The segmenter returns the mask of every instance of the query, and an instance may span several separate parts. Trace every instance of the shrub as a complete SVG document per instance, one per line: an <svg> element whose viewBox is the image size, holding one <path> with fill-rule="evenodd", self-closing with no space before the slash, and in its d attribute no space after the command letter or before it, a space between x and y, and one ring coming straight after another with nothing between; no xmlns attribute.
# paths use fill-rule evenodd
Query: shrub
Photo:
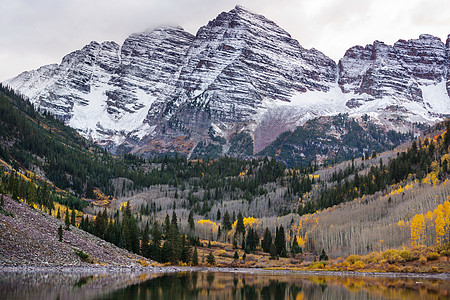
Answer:
<svg viewBox="0 0 450 300"><path fill-rule="evenodd" d="M392 272L399 272L399 270L400 270L398 266L394 265L389 265L387 269L387 271Z"/></svg>
<svg viewBox="0 0 450 300"><path fill-rule="evenodd" d="M439 253L435 252L431 252L427 253L427 260L430 261L436 260L440 257Z"/></svg>
<svg viewBox="0 0 450 300"><path fill-rule="evenodd" d="M441 245L439 254L446 256L450 256L450 242L447 243L442 245Z"/></svg>
<svg viewBox="0 0 450 300"><path fill-rule="evenodd" d="M93 261L88 254L84 253L82 250L74 249L75 254L79 256L82 260L89 263L93 263Z"/></svg>
<svg viewBox="0 0 450 300"><path fill-rule="evenodd" d="M413 252L408 250L401 250L399 254L404 260L408 262L408 261L412 261L416 259L417 259L417 255L416 257Z"/></svg>
<svg viewBox="0 0 450 300"><path fill-rule="evenodd" d="M324 269L325 265L325 263L323 262L314 262L310 264L308 268L313 269Z"/></svg>
<svg viewBox="0 0 450 300"><path fill-rule="evenodd" d="M390 264L398 262L400 263L405 262L405 259L400 255L401 253L402 252L394 249L391 249L386 251L383 254L383 258L387 260Z"/></svg>
<svg viewBox="0 0 450 300"><path fill-rule="evenodd" d="M149 265L148 261L144 260L137 260L138 263L140 263L140 265L145 267L149 266Z"/></svg>
<svg viewBox="0 0 450 300"><path fill-rule="evenodd" d="M361 260L361 256L357 255L351 255L347 257L346 261L347 261L352 264L356 261L359 260Z"/></svg>
<svg viewBox="0 0 450 300"><path fill-rule="evenodd" d="M363 269L365 266L364 262L360 260L356 261L353 265L356 269Z"/></svg>
<svg viewBox="0 0 450 300"><path fill-rule="evenodd" d="M368 263L377 263L382 257L380 253L378 252L371 252L363 258L363 262Z"/></svg>
<svg viewBox="0 0 450 300"><path fill-rule="evenodd" d="M427 258L423 255L420 255L419 261L421 264L425 264L427 262Z"/></svg>

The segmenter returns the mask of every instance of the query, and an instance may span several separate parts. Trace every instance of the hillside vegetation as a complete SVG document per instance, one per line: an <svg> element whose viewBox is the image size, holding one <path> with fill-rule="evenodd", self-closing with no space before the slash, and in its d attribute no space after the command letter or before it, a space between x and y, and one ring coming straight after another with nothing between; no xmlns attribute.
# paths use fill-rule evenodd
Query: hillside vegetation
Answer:
<svg viewBox="0 0 450 300"><path fill-rule="evenodd" d="M390 151L381 153L363 151L350 145L352 159L338 164L321 164L316 160L290 168L274 159L263 157L244 160L228 157L189 160L179 156L145 159L130 155L115 157L81 137L75 132L50 116L37 113L30 104L3 87L0 91L0 161L3 170L0 182L0 193L20 204L24 203L42 215L64 220L65 228L75 226L119 247L163 263L203 264L215 262L214 255L217 245L232 252L232 265L245 255L266 257L269 261L288 257L295 264L351 255L364 255L401 247L443 245L449 241L450 215L448 172L450 137L444 122L431 130L429 136ZM364 137L363 132L345 116L338 116L339 120L350 126L346 136ZM392 144L394 140L383 140L375 130L367 143ZM9 222L15 217L8 206L2 206L1 212ZM437 256L447 258L443 249ZM399 135L394 138L397 142L406 136Z"/></svg>

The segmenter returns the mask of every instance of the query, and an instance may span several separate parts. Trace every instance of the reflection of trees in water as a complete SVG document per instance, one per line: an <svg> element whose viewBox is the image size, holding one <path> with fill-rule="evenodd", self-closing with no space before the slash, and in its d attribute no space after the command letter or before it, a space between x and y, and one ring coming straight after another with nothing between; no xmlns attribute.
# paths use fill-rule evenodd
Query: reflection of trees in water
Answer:
<svg viewBox="0 0 450 300"><path fill-rule="evenodd" d="M365 299L396 298L415 298L420 297L430 299L438 299L449 295L450 288L445 285L446 281L440 281L440 290L427 289L426 285L416 289L411 288L411 284L415 283L415 279L401 279L342 277L281 275L277 275L217 273L210 272L206 273L184 273L163 275L126 288L108 295L107 299L237 299L243 300L262 299ZM430 281L429 286L437 287L436 282Z"/></svg>

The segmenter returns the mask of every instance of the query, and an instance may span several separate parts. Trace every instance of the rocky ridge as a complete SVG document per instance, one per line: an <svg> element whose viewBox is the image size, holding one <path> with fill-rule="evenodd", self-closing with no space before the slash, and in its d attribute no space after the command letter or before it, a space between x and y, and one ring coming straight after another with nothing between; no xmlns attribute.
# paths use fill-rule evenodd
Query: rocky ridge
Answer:
<svg viewBox="0 0 450 300"><path fill-rule="evenodd" d="M450 35L445 44L438 38L426 34L409 41L399 40L392 47L376 40L372 45L351 47L338 64L317 50L304 48L284 30L266 18L238 6L228 12L224 12L204 26L194 36L177 27L163 27L131 35L121 46L113 42L93 43L64 57L61 64L45 66L37 70L23 73L5 83L31 100L37 108L55 114L86 137L90 138L112 150L146 154L176 151L187 155L202 152L205 145L214 145L216 153L225 154L236 146L232 143L238 133L250 136L253 153L261 151L283 132L294 129L312 118L346 113L359 120L366 115L385 128L406 132L412 130L418 124L433 124L450 114Z"/></svg>
<svg viewBox="0 0 450 300"><path fill-rule="evenodd" d="M145 258L131 253L75 227L70 225L70 231L64 230L62 243L58 241L58 228L61 224L64 228L64 222L41 212L30 208L24 203L15 201L4 194L5 205L1 208L13 216L0 213L0 266L61 266L93 266L76 255L74 249L81 250L99 265L110 266L137 267L142 266L139 261L145 261L150 264Z"/></svg>

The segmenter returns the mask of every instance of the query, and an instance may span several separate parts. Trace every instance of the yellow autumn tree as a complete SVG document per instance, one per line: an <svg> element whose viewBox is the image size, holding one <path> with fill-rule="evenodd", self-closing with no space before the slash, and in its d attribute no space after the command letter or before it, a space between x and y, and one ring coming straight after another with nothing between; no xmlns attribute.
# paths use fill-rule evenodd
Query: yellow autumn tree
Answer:
<svg viewBox="0 0 450 300"><path fill-rule="evenodd" d="M417 214L412 218L410 227L411 229L411 236L412 244L415 245L419 245L425 240L424 231L425 223L425 219L423 214Z"/></svg>
<svg viewBox="0 0 450 300"><path fill-rule="evenodd" d="M435 209L434 213L436 216L435 222L436 238L436 242L437 244L441 244L442 238L445 234L445 228L444 213L444 209L443 205L439 205L438 208Z"/></svg>

